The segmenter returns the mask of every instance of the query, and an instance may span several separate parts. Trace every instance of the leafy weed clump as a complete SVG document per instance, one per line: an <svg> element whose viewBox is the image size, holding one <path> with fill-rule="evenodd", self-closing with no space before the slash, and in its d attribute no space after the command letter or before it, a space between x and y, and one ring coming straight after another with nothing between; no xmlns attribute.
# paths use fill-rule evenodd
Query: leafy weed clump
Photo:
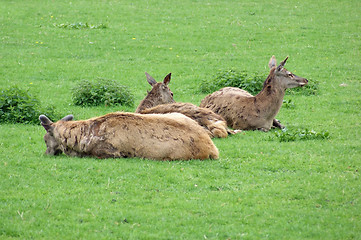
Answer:
<svg viewBox="0 0 361 240"><path fill-rule="evenodd" d="M0 90L0 123L27 123L38 124L39 122L38 118L40 114L44 114L53 119L60 119L60 114L55 110L53 106L49 106L42 108L40 103L38 99L34 97L26 90L21 89L15 86L9 88Z"/></svg>
<svg viewBox="0 0 361 240"><path fill-rule="evenodd" d="M294 109L295 107L295 106L294 102L290 99L284 99L283 102L282 108Z"/></svg>
<svg viewBox="0 0 361 240"><path fill-rule="evenodd" d="M275 131L274 133L274 137L273 138L271 137L272 140L277 139L281 142L288 142L300 140L317 140L329 139L330 135L328 131L327 130L325 131L317 132L313 130L305 129L298 129L294 131L290 131L285 128L279 131Z"/></svg>
<svg viewBox="0 0 361 240"><path fill-rule="evenodd" d="M247 91L253 95L257 94L262 90L264 81L264 77L257 74L248 75L245 71L227 70L221 70L212 77L208 80L203 80L200 85L200 91L204 93L208 93L216 91L224 87L237 87Z"/></svg>
<svg viewBox="0 0 361 240"><path fill-rule="evenodd" d="M69 29L104 29L108 27L106 25L101 23L102 24L94 24L96 25L86 23L78 22L76 23L69 23L55 24L53 25L60 28Z"/></svg>
<svg viewBox="0 0 361 240"><path fill-rule="evenodd" d="M95 81L83 80L76 85L72 90L73 102L75 105L82 106L97 106L101 105L108 106L122 105L127 106L134 106L134 97L127 86L121 85L113 80L100 78Z"/></svg>

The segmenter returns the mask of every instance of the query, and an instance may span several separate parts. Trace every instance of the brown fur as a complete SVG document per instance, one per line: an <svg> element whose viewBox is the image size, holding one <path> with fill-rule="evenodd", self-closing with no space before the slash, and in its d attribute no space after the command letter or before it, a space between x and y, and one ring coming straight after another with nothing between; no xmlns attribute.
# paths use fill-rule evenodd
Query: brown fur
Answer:
<svg viewBox="0 0 361 240"><path fill-rule="evenodd" d="M162 104L167 103L171 103L175 102L173 98L173 94L169 88L168 85L170 81L171 77L171 73L170 73L164 78L163 82L157 83L146 71L146 75L148 83L152 86L152 89L147 95L140 103L135 112L138 113L147 108L149 108Z"/></svg>
<svg viewBox="0 0 361 240"><path fill-rule="evenodd" d="M177 112L183 114L188 117L192 118L194 120L200 125L205 128L205 129L211 137L215 137L224 138L228 136L227 126L226 122L222 117L208 109L199 107L193 104L189 103L171 103L169 104L164 104L160 105L141 111L142 114L150 114L152 113L161 114Z"/></svg>
<svg viewBox="0 0 361 240"><path fill-rule="evenodd" d="M274 55L269 62L270 72L264 84L262 91L255 96L241 89L233 87L226 87L215 92L205 97L201 102L200 106L210 109L221 116L227 121L227 125L233 129L252 130L257 130L268 131L277 120L274 119L281 107L286 89L306 85L308 81L304 78L296 76L283 67L288 57L277 67Z"/></svg>
<svg viewBox="0 0 361 240"><path fill-rule="evenodd" d="M56 155L63 152L68 155L81 157L88 156L92 156L100 158L107 158L136 157L160 160L218 159L218 151L210 138L204 129L191 119L181 114L174 113L161 115L157 114L141 115L143 114L117 112L108 114L103 116L80 121L70 121L73 117L67 117L54 123L49 120L46 116L42 115L39 117L42 125L47 131L44 137L47 147L46 153L50 155Z"/></svg>
<svg viewBox="0 0 361 240"><path fill-rule="evenodd" d="M169 83L170 79L170 74L165 78L163 83L157 83L150 75L146 73L148 83L154 87L141 102L137 108L136 113L141 113L145 114L154 113L160 114L176 112L181 113L189 117L198 122L201 126L205 128L208 133L211 137L217 137L224 138L228 136L228 134L234 134L235 132L228 129L225 120L220 116L214 113L210 110L196 106L190 103L175 103L173 98L173 94L168 87L166 89L163 85ZM169 76L168 80L166 79Z"/></svg>

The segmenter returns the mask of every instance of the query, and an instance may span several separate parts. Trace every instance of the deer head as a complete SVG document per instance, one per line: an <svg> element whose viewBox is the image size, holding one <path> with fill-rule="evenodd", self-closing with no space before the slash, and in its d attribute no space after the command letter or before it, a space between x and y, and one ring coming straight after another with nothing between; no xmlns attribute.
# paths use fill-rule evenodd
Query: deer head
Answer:
<svg viewBox="0 0 361 240"><path fill-rule="evenodd" d="M164 78L163 82L157 83L153 77L151 76L146 72L145 72L148 83L152 86L152 90L147 94L149 95L153 95L158 98L158 101L162 103L171 103L175 102L173 98L173 93L168 86L169 83L171 78L171 73L170 73Z"/></svg>
<svg viewBox="0 0 361 240"><path fill-rule="evenodd" d="M41 124L47 132L44 137L44 140L46 144L47 148L46 152L45 153L49 155L58 155L62 153L63 152L59 143L55 137L54 134L54 124L49 118L44 115L40 115L39 118L41 122ZM60 120L63 121L69 121L73 120L73 115L68 115L62 119Z"/></svg>
<svg viewBox="0 0 361 240"><path fill-rule="evenodd" d="M302 77L300 77L287 70L284 66L288 58L287 56L277 67L275 56L272 56L269 62L270 72L270 74L266 81L267 83L271 83L272 79L283 88L285 89L290 88L301 87L307 84L308 80Z"/></svg>
<svg viewBox="0 0 361 240"><path fill-rule="evenodd" d="M136 109L136 113L138 113L145 109L157 106L157 105L169 103L173 103L175 102L173 98L173 92L169 89L168 85L170 81L171 77L171 73L170 73L164 78L163 82L157 83L154 78L150 76L147 72L145 72L147 79L148 82L152 87L151 91L147 92L147 96L143 99Z"/></svg>

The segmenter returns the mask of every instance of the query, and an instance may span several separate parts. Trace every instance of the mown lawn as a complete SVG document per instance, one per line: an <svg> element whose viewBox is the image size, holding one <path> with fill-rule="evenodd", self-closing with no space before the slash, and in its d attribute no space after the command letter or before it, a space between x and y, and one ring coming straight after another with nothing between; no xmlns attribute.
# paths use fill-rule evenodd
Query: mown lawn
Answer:
<svg viewBox="0 0 361 240"><path fill-rule="evenodd" d="M298 139L282 143L273 130L268 133L249 131L224 139L213 139L220 152L219 160L163 162L140 159L116 159L70 158L66 156L50 157L45 155L44 130L40 125L22 124L0 124L0 239L43 239L361 239L361 187L360 182L361 150L361 26L361 1L355 0L345 2L332 0L272 2L260 1L179 1L42 1L31 0L26 1L3 1L0 5L0 88L16 86L27 90L44 104L52 105L63 115L72 114L78 119L84 119L116 111L133 111L149 89L144 73L148 72L159 81L172 71L170 86L176 101L198 104L206 94L199 91L200 82L213 78L219 70L235 69L267 76L269 59L274 54L279 61L289 56L286 68L296 74L318 82L318 88L315 95L287 92L285 98L292 106L284 106L277 116L291 133L308 129L317 133L328 132L329 138ZM72 88L82 80L92 80L100 78L115 80L130 88L135 97L135 105L131 107L116 106L80 107L72 103Z"/></svg>

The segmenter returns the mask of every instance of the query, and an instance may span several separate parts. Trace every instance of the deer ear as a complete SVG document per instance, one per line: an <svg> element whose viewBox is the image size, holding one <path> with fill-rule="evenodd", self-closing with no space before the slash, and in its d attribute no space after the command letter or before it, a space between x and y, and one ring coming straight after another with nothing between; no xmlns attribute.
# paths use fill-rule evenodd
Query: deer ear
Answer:
<svg viewBox="0 0 361 240"><path fill-rule="evenodd" d="M44 124L49 125L53 123L49 118L44 115L40 115L39 118L39 119L43 125Z"/></svg>
<svg viewBox="0 0 361 240"><path fill-rule="evenodd" d="M277 63L275 56L273 55L270 60L268 65L271 70L273 67L276 67Z"/></svg>
<svg viewBox="0 0 361 240"><path fill-rule="evenodd" d="M164 78L163 83L166 85L168 85L171 79L171 73L170 73Z"/></svg>
<svg viewBox="0 0 361 240"><path fill-rule="evenodd" d="M73 120L74 116L72 115L68 115L66 116L60 120L64 121L69 121Z"/></svg>
<svg viewBox="0 0 361 240"><path fill-rule="evenodd" d="M277 71L281 71L283 68L288 58L287 56L285 59L286 60L283 60L277 68Z"/></svg>
<svg viewBox="0 0 361 240"><path fill-rule="evenodd" d="M280 63L284 66L287 60L288 60L288 56Z"/></svg>
<svg viewBox="0 0 361 240"><path fill-rule="evenodd" d="M157 83L155 79L146 72L145 73L148 83L152 86L153 86Z"/></svg>
<svg viewBox="0 0 361 240"><path fill-rule="evenodd" d="M40 115L39 118L39 119L41 122L41 124L47 132L51 131L53 129L52 125L53 123L49 118L44 115Z"/></svg>

